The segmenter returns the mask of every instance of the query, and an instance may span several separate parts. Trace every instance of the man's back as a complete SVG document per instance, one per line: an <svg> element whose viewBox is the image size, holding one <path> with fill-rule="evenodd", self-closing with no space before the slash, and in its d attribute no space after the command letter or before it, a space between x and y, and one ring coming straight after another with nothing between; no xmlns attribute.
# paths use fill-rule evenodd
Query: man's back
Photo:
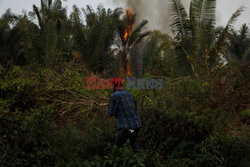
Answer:
<svg viewBox="0 0 250 167"><path fill-rule="evenodd" d="M115 115L118 129L133 129L141 127L141 121L137 113L137 107L135 99L133 95L123 90L116 90L116 92L112 95L110 100L108 114L111 116Z"/></svg>

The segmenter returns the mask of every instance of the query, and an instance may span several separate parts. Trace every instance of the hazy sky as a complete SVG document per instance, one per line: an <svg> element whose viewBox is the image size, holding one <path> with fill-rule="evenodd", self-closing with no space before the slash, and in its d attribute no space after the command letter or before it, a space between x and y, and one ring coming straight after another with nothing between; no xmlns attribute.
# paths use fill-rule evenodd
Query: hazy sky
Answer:
<svg viewBox="0 0 250 167"><path fill-rule="evenodd" d="M238 8L242 5L244 4L246 8L243 14L241 15L236 24L236 27L240 27L241 24L246 23L250 26L250 0L217 0L217 24L220 25L225 25L231 16L236 10ZM22 12L23 10L27 11L31 11L32 9L32 5L35 4L38 6L40 5L40 0L0 0L0 15L1 15L7 10L5 9L11 8L12 12L17 14ZM76 4L79 7L84 7L88 4L89 4L94 8L95 8L101 3L103 4L105 8L114 8L118 6L124 6L124 1L127 1L125 0L68 0L62 4L66 6L70 10L72 9L72 5ZM114 1L119 2L117 3L113 3ZM149 0L145 0L145 4L147 1ZM183 1L187 1L189 0L185 0Z"/></svg>

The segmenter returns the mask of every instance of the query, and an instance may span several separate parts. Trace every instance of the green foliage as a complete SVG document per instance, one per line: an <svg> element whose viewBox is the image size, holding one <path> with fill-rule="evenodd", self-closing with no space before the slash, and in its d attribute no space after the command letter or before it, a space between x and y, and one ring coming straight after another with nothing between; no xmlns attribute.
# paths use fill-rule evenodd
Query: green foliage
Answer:
<svg viewBox="0 0 250 167"><path fill-rule="evenodd" d="M190 14L188 15L180 0L172 0L173 28L175 35L173 41L168 35L155 31L150 33L142 31L148 21L141 21L125 39L124 37L126 25L135 23L135 15L120 17L122 13L121 9L107 10L100 5L96 11L89 6L81 12L79 8L75 7L69 18L60 0L41 0L41 7L33 6L33 12L15 15L8 10L0 19L0 154L0 166L88 166L92 167L127 166L145 166L212 167L216 166L220 167L249 166L250 147L249 120L249 65L245 63L248 55L248 39L246 26L238 33L231 33L232 25L243 10L241 7L231 18L225 28L215 29L215 0L192 0L190 7ZM114 73L118 54L122 54L123 61L127 63L129 59L128 55L132 56L138 50L142 50L144 71L144 78L150 79L160 77L164 78L164 89L130 90L137 100L137 109L143 124L136 143L143 148L134 153L127 142L123 148L113 146L116 132L114 120L107 117L107 106L109 98L114 90L87 90L86 77L92 76L98 78ZM242 62L230 60L226 65L218 66L218 59L223 52L227 42L230 51L229 57L236 57ZM239 52L233 48L240 48L238 43L245 43L241 47L247 47ZM36 16L38 20L38 25L32 21ZM190 74L196 75L195 80ZM187 77L175 78L183 75ZM114 48L115 43L119 48ZM82 16L86 17L84 22Z"/></svg>
<svg viewBox="0 0 250 167"><path fill-rule="evenodd" d="M20 110L22 111L31 107L35 104L35 100L34 97L36 93L36 88L38 84L35 80L28 78L27 73L25 75L25 71L24 71L19 67L14 67L12 71L9 74L8 79L5 79L1 78L0 83L0 93L1 91L0 98L0 109L7 110L15 111L16 110Z"/></svg>
<svg viewBox="0 0 250 167"><path fill-rule="evenodd" d="M160 158L158 153L149 152L147 153L142 152L134 153L131 148L118 148L115 146L109 146L108 150L109 149L111 149L111 151L110 155L106 156L104 156L104 166L121 166L125 167L136 166L142 167L149 166L162 166L164 165L160 162Z"/></svg>
<svg viewBox="0 0 250 167"><path fill-rule="evenodd" d="M113 55L111 47L114 43L116 33L116 29L121 13L121 9L118 8L113 11L109 9L107 10L100 6L99 6L96 13L89 5L85 10L84 8L83 12L86 20L86 25L82 23L81 18L81 13L79 9L74 5L74 10L70 17L71 17L70 21L72 25L73 45L73 49L79 53L85 65L87 65L92 71L97 72L103 72L103 70L112 67L112 61L114 61ZM74 54L77 56L77 53Z"/></svg>
<svg viewBox="0 0 250 167"><path fill-rule="evenodd" d="M248 108L249 104L248 100L249 98L249 79L248 74L250 70L248 66L238 62L239 61L232 61L226 65L222 68L215 71L213 78L214 82L214 87L212 92L213 96L212 95L211 100L213 100L215 104L228 111L239 112Z"/></svg>
<svg viewBox="0 0 250 167"><path fill-rule="evenodd" d="M56 133L56 136L53 142L53 146L50 149L52 154L54 155L53 158L55 158L56 163L55 161L56 166L80 166L84 164L87 159L91 159L92 157L100 155L100 157L103 153L104 148L106 147L106 143L104 139L103 131L101 129L93 127L87 128L82 132L77 129L76 128L71 126L66 126L68 127L63 128Z"/></svg>
<svg viewBox="0 0 250 167"><path fill-rule="evenodd" d="M228 38L232 25L240 15L244 8L240 7L232 16L229 21L226 27L221 32L218 36L218 40L214 38L215 30L215 16L216 0L192 0L190 4L189 15L187 13L181 1L179 0L172 0L172 28L176 36L174 38L175 47L177 64L179 64L181 75L195 74L196 78L207 79L214 68L220 65L220 55L224 53L223 49Z"/></svg>
<svg viewBox="0 0 250 167"><path fill-rule="evenodd" d="M244 165L248 163L247 158L249 154L247 150L249 137L248 129L244 127L236 127L231 130L233 118L230 112L224 107L231 104L215 105L211 94L214 90L212 83L190 78L166 79L162 90L131 90L137 100L138 106L138 112L142 120L143 125L138 138L138 144L146 150L135 153L129 148L124 147L119 149L111 146L115 139L115 131L113 121L107 118L105 102L112 90L86 90L85 71L73 67L60 69L60 73L51 69L40 69L30 72L33 67L14 67L7 76L3 75L1 79L1 109L0 116L1 136L0 140L1 166L33 166L115 166L119 164L123 166L199 166L234 166L238 164ZM234 69L242 72L242 76L227 73L227 75L217 74L227 78L228 84L232 86L236 85L240 88L246 81L245 73L240 67ZM247 109L238 115L242 123L247 123ZM146 78L154 78L147 73ZM243 93L246 88L237 90ZM232 98L233 94L227 94Z"/></svg>
<svg viewBox="0 0 250 167"><path fill-rule="evenodd" d="M155 31L148 36L148 37L145 43L144 49L142 54L143 56L143 72L144 74L149 73L153 75L157 75L159 76L161 75L171 77L169 76L174 77L175 75L174 57L173 56L174 53L171 47L172 43L170 37L166 34L162 34L161 32Z"/></svg>
<svg viewBox="0 0 250 167"><path fill-rule="evenodd" d="M103 141L103 131L98 128L91 127L86 129L83 133L74 127L68 126L58 129L55 124L51 119L54 113L53 111L45 111L30 111L24 114L5 112L0 115L2 129L1 130L1 146L1 166L45 166L80 166L84 163L84 159L91 157L98 154L102 155L103 150L106 146L106 142Z"/></svg>
<svg viewBox="0 0 250 167"><path fill-rule="evenodd" d="M112 166L113 167L120 166L124 167L137 166L141 167L150 166L155 166L159 167L164 166L162 162L160 162L160 158L158 153L150 152L151 153L146 153L142 152L134 153L131 148L118 148L115 146L109 144L106 148L105 151L109 154L101 158L95 155L91 160L91 161L86 160L84 165L91 167L97 166L104 167L108 167Z"/></svg>
<svg viewBox="0 0 250 167"><path fill-rule="evenodd" d="M45 66L50 67L55 64L58 58L57 51L60 47L60 52L66 52L69 50L68 47L62 48L62 46L66 46L60 42L63 41L68 41L70 34L65 35L65 34L60 32L67 30L66 28L67 26L66 21L67 23L67 18L66 9L62 7L62 3L61 0L48 1L48 3L42 0L41 1L41 6L40 10L37 6L33 5L33 11L37 18L39 23L39 31L36 35L38 36L37 40L39 40L39 42L35 47L39 48L40 55L39 59Z"/></svg>
<svg viewBox="0 0 250 167"><path fill-rule="evenodd" d="M13 65L24 65L25 63L24 56L23 43L22 45L23 38L21 30L15 27L11 28L10 24L14 24L17 20L17 16L11 13L10 9L4 13L0 19L0 56L1 60L0 63L6 70L10 69Z"/></svg>
<svg viewBox="0 0 250 167"><path fill-rule="evenodd" d="M1 166L27 166L34 165L41 166L45 163L50 163L48 160L49 155L47 150L50 144L52 134L51 132L53 125L49 118L46 114L39 111L32 114L28 113L24 114L6 112L1 114L1 118L5 122L1 122L1 126L5 124L4 128L9 130L4 132L2 140L1 147ZM14 125L11 127L6 126L12 124Z"/></svg>
<svg viewBox="0 0 250 167"><path fill-rule="evenodd" d="M250 122L249 123L250 119L250 109L247 109L243 111L239 114L239 117L242 122L245 122L249 124Z"/></svg>
<svg viewBox="0 0 250 167"><path fill-rule="evenodd" d="M223 165L230 166L240 166L244 164L244 167L248 162L245 161L246 156L248 156L248 152L243 150L250 148L249 147L249 146L246 142L239 139L239 138L224 134L220 134L218 135L212 136L206 139L202 144L200 148L201 152L201 157L204 161L203 160L203 165L214 166L225 166ZM210 158L208 159L204 159L205 158ZM210 155L210 157L208 156L206 155Z"/></svg>
<svg viewBox="0 0 250 167"><path fill-rule="evenodd" d="M228 46L229 51L228 52L225 56L228 61L230 61L234 59L236 59L242 62L246 62L249 61L249 55L250 55L248 51L250 47L250 40L249 33L249 29L246 24L243 24L239 32L234 31L232 32L230 40Z"/></svg>

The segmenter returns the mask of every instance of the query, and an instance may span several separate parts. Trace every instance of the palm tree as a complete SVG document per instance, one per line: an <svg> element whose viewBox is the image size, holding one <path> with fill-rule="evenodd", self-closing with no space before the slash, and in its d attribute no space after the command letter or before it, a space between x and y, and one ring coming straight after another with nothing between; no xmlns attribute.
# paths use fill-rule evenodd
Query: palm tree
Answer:
<svg viewBox="0 0 250 167"><path fill-rule="evenodd" d="M62 38L61 40L59 35L62 29L63 25L66 21L67 20L67 16L66 9L62 7L62 5L61 0L41 0L41 6L40 10L36 5L33 5L33 11L36 16L38 20L40 32L39 31L40 45L40 54L42 57L41 59L45 65L50 66L54 64L56 59L55 54L56 56L55 50L59 47L61 46L57 43L64 40Z"/></svg>
<svg viewBox="0 0 250 167"><path fill-rule="evenodd" d="M231 37L229 41L228 48L229 52L228 53L225 57L226 57L227 61L229 61L233 59L236 59L242 62L247 60L248 58L243 55L250 56L247 53L250 47L250 38L249 29L246 24L243 24L239 32L233 31Z"/></svg>
<svg viewBox="0 0 250 167"><path fill-rule="evenodd" d="M223 52L223 47L225 46L225 42L229 36L229 32L232 27L232 25L235 21L240 15L243 10L243 7L239 8L233 15L226 26L216 39L214 38L215 30L215 18L216 0L192 0L190 5L189 16L187 13L181 1L182 0L172 0L172 5L171 9L172 13L172 22L171 26L173 31L176 34L174 39L176 48L176 62L181 69L181 73L185 75L192 73L198 78L202 75L206 75L210 73L212 69L219 61Z"/></svg>
<svg viewBox="0 0 250 167"><path fill-rule="evenodd" d="M113 60L111 47L114 43L115 35L116 28L121 14L121 9L119 8L113 10L106 10L101 6L98 7L96 12L89 6L85 9L83 9L83 12L85 19L86 24L85 25L81 19L81 13L79 9L75 6L73 12L70 17L72 27L73 43L73 49L76 56L80 56L82 61L91 71L101 73L110 68L112 60Z"/></svg>
<svg viewBox="0 0 250 167"><path fill-rule="evenodd" d="M173 49L170 47L172 44L171 38L166 34L164 34L159 31L153 31L148 37L145 42L145 47L143 50L143 70L144 74L148 73L159 76L161 75L168 76L172 75L173 69L173 60L174 60L172 56L173 54Z"/></svg>
<svg viewBox="0 0 250 167"><path fill-rule="evenodd" d="M118 26L118 37L120 37L116 40L116 44L119 50L119 67L121 71L121 73L125 74L129 74L130 72L130 67L131 51L136 48L136 47L144 38L150 34L150 32L142 32L143 29L148 22L147 20L144 20L138 24L134 29L134 27L136 20L136 15L132 14L131 10L126 10L126 14L125 15Z"/></svg>
<svg viewBox="0 0 250 167"><path fill-rule="evenodd" d="M46 24L48 24L48 23L50 19L54 19L56 20L58 25L57 29L61 28L59 27L63 19L65 18L66 10L65 8L62 8L62 5L61 0L41 0L40 3L41 3L41 7L40 9L35 5L33 5L33 12L36 14L40 28L42 31L40 32L43 32L45 28Z"/></svg>
<svg viewBox="0 0 250 167"><path fill-rule="evenodd" d="M14 26L15 27L11 27L11 24L15 25L16 22L18 18L19 17L11 13L10 9L4 13L0 19L0 62L3 67L8 71L9 68L16 64L21 65L22 60L24 57L24 53L23 46L22 41L23 43L23 36L20 30Z"/></svg>

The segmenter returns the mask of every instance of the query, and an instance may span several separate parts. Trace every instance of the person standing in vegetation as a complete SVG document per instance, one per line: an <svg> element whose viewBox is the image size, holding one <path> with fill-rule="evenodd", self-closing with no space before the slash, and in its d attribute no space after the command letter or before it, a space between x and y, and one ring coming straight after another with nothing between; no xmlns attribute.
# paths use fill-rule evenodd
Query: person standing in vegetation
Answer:
<svg viewBox="0 0 250 167"><path fill-rule="evenodd" d="M114 94L111 96L110 101L108 107L108 114L110 117L115 116L118 130L119 131L115 142L117 146L118 147L122 147L125 142L126 142L128 138L130 140L130 144L133 150L136 151L135 141L138 135L139 131L141 127L141 122L140 118L137 113L137 104L135 99L133 95L130 93L122 89L123 83L121 79L115 79L112 81L112 85L114 90Z"/></svg>

